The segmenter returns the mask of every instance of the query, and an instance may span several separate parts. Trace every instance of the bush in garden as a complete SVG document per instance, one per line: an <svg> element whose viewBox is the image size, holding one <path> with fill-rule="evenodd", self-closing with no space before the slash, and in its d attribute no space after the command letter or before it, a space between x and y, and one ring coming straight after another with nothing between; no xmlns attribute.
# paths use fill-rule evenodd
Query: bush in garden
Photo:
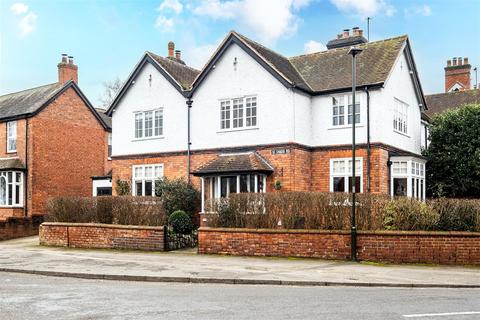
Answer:
<svg viewBox="0 0 480 320"><path fill-rule="evenodd" d="M200 194L193 186L182 179L178 179L172 180L165 178L164 179L157 181L155 187L156 195L161 198L165 212L169 215L175 211L180 210L184 211L192 217L199 211L200 205Z"/></svg>
<svg viewBox="0 0 480 320"><path fill-rule="evenodd" d="M128 182L130 181L117 179L116 184L116 191L118 196L125 196L130 194L130 183Z"/></svg>
<svg viewBox="0 0 480 320"><path fill-rule="evenodd" d="M181 210L178 210L174 212L168 217L168 222L170 226L172 226L173 230L175 233L184 234L188 234L192 233L194 227L192 221L191 217L188 214Z"/></svg>
<svg viewBox="0 0 480 320"><path fill-rule="evenodd" d="M384 229L389 230L435 230L437 224L439 220L439 214L425 203L410 198L402 197L388 202L384 209L384 216L383 221L384 225Z"/></svg>
<svg viewBox="0 0 480 320"><path fill-rule="evenodd" d="M440 198L430 201L429 203L432 208L438 212L439 218L436 228L437 230L452 231L480 231L480 201L471 200L455 199Z"/></svg>

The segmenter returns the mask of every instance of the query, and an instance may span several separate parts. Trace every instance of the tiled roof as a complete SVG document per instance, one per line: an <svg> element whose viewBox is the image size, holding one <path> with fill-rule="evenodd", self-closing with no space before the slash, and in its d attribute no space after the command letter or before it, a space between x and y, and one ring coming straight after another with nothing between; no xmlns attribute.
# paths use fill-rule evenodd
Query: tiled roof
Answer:
<svg viewBox="0 0 480 320"><path fill-rule="evenodd" d="M198 176L211 174L228 173L259 172L270 173L274 171L272 166L258 154L254 152L248 153L224 155L221 155L217 158L201 167L193 173Z"/></svg>
<svg viewBox="0 0 480 320"><path fill-rule="evenodd" d="M310 89L308 85L299 73L295 68L290 62L288 58L267 48L264 46L236 32L232 32L237 36L259 54L264 60L272 66L286 78L292 83L299 87L303 89L309 90Z"/></svg>
<svg viewBox="0 0 480 320"><path fill-rule="evenodd" d="M106 114L107 110L99 108L95 108L95 109L102 119L106 125L108 129L111 129L112 127L112 118Z"/></svg>
<svg viewBox="0 0 480 320"><path fill-rule="evenodd" d="M201 72L193 68L187 66L174 60L163 57L150 52L146 53L151 56L174 80L179 83L184 90L189 90L193 82L197 76Z"/></svg>
<svg viewBox="0 0 480 320"><path fill-rule="evenodd" d="M13 169L24 170L25 168L25 166L22 161L18 158L0 158L0 170L8 170Z"/></svg>
<svg viewBox="0 0 480 320"><path fill-rule="evenodd" d="M425 96L427 104L428 109L426 112L429 116L433 116L437 114L445 111L449 109L456 108L460 107L466 104L480 104L480 89L473 89L471 90L459 91L444 93L428 95Z"/></svg>
<svg viewBox="0 0 480 320"><path fill-rule="evenodd" d="M34 113L39 109L64 86L58 83L50 84L25 90L18 92L0 96L0 119L1 119L26 115Z"/></svg>
<svg viewBox="0 0 480 320"><path fill-rule="evenodd" d="M303 78L313 90L317 92L347 88L351 86L351 68L352 66L351 57L348 53L349 47L343 47L310 54L293 57L289 60ZM386 81L400 52L404 46L407 40L407 35L393 38L364 44L355 46L363 49L363 52L357 56L357 86L380 84Z"/></svg>

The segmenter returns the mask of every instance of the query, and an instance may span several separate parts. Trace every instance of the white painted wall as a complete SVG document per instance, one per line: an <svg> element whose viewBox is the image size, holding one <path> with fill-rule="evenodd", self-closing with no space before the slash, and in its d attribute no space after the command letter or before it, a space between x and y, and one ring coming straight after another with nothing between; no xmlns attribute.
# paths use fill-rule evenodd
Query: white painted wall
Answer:
<svg viewBox="0 0 480 320"><path fill-rule="evenodd" d="M185 99L168 81L156 68L149 63L147 63L137 77L134 84L129 89L120 102L116 107L112 117L112 156L149 153L160 152L185 150L187 142L187 108ZM164 120L163 125L164 137L141 140L134 140L134 134L135 123L134 118L134 112L139 111L145 111L162 107ZM150 87L149 79L150 74L152 78Z"/></svg>
<svg viewBox="0 0 480 320"><path fill-rule="evenodd" d="M102 187L108 187L112 188L112 184L111 179L94 179L96 180L92 180L92 194L93 196L97 196L97 188Z"/></svg>
<svg viewBox="0 0 480 320"><path fill-rule="evenodd" d="M310 113L309 98L301 95L287 88L282 84L236 44L232 44L226 51L217 63L215 67L197 90L193 96L192 121L192 150L199 149L229 147L291 142L295 140L300 143L308 143L310 134L308 119ZM220 131L220 99L241 97L248 95L257 95L257 101L258 128L233 131ZM236 57L237 63L236 68L233 64ZM294 128L297 122L298 127Z"/></svg>

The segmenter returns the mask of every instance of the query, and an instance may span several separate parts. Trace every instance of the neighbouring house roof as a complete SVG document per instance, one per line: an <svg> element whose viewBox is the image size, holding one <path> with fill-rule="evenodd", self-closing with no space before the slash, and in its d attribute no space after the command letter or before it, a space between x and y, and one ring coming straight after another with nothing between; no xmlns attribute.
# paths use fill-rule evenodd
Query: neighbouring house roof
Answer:
<svg viewBox="0 0 480 320"><path fill-rule="evenodd" d="M59 96L68 89L71 88L77 93L80 98L91 111L100 123L107 130L108 126L83 93L75 82L70 80L64 84L54 83L29 89L0 96L0 122L30 117L35 115L41 111Z"/></svg>
<svg viewBox="0 0 480 320"><path fill-rule="evenodd" d="M47 102L59 92L62 87L62 85L58 83L53 83L51 84L45 85L1 96L0 97L0 119L9 118L13 118L21 116L33 114L43 106Z"/></svg>
<svg viewBox="0 0 480 320"><path fill-rule="evenodd" d="M0 158L0 170L13 170L11 169L20 170L25 170L26 168L23 162L18 158Z"/></svg>
<svg viewBox="0 0 480 320"><path fill-rule="evenodd" d="M290 58L290 61L313 90L317 92L328 91L351 87L352 79L351 71L352 67L352 59L348 52L351 47L343 47L305 55L298 56ZM387 79L399 55L406 44L408 36L400 36L394 38L361 44L355 46L364 50L357 57L357 86L380 84L384 83Z"/></svg>
<svg viewBox="0 0 480 320"><path fill-rule="evenodd" d="M100 108L95 108L95 109L102 119L106 125L107 127L107 129L111 130L112 126L112 121L111 117L106 114L107 110Z"/></svg>
<svg viewBox="0 0 480 320"><path fill-rule="evenodd" d="M449 109L457 108L467 104L480 104L480 89L472 89L470 90L458 91L443 93L428 95L425 96L428 106L428 111L426 112L429 116L433 116Z"/></svg>
<svg viewBox="0 0 480 320"><path fill-rule="evenodd" d="M200 71L185 65L172 59L162 57L151 52L146 53L151 56L157 63L161 65L170 76L175 79L175 81L179 83L184 90L189 90L194 80Z"/></svg>
<svg viewBox="0 0 480 320"><path fill-rule="evenodd" d="M196 170L193 174L196 176L203 176L213 174L237 173L255 172L272 173L274 170L272 166L256 152L251 152L249 153L220 155L215 159Z"/></svg>

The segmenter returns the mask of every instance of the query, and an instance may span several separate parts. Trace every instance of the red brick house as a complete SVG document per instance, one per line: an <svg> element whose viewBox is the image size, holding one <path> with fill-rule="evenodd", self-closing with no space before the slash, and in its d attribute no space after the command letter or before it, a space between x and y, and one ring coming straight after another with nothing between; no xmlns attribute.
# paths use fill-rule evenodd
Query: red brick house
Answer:
<svg viewBox="0 0 480 320"><path fill-rule="evenodd" d="M90 196L92 186L91 177L105 175L108 126L78 87L78 68L73 62L73 57L62 56L62 60L58 65L58 82L0 96L0 218L30 216L45 213L46 199L56 196Z"/></svg>

